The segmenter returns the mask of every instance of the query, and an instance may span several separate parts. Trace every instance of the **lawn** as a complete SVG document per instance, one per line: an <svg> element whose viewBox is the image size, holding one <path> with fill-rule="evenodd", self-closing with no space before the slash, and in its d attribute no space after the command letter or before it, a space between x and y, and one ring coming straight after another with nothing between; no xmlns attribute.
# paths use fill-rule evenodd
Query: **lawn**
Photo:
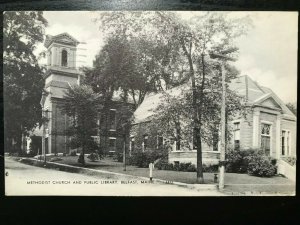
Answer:
<svg viewBox="0 0 300 225"><path fill-rule="evenodd" d="M247 174L227 173L225 175L225 192L231 193L232 192L270 192L291 193L295 192L295 183L288 179L278 175L270 178L265 178L253 176ZM123 170L123 163L117 162L110 158L106 158L97 162L92 162L88 159L86 159L86 167L89 168L109 171L114 172L127 174L136 176L149 177L149 168L138 168L135 166L126 166L126 171ZM179 182L191 184L195 184L196 178L196 172L187 172L173 171L159 170L155 169L153 172L153 178ZM78 156L65 156L63 157L59 157L63 160L56 162L59 163L66 164L76 166L83 166L77 162ZM210 184L214 184L213 178L215 173L204 173L204 177L205 183Z"/></svg>

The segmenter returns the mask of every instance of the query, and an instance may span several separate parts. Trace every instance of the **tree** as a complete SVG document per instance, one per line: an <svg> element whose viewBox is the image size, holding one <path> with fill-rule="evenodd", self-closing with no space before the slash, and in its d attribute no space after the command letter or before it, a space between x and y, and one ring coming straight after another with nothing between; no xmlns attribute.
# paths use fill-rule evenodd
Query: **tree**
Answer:
<svg viewBox="0 0 300 225"><path fill-rule="evenodd" d="M16 142L14 150L21 151L22 136L26 135L36 127L38 123L42 124L42 114L40 102L42 95L44 84L42 76L43 72L42 68L38 65L38 59L34 53L37 44L43 41L44 28L47 26L47 21L43 16L43 12L17 11L4 12L3 23L3 67L4 97L4 113L5 149L12 151L13 146L12 142Z"/></svg>
<svg viewBox="0 0 300 225"><path fill-rule="evenodd" d="M192 92L186 84L172 90L169 94L168 92L163 93L163 97L160 98L160 104L154 110L150 126L152 126L159 130L162 136L171 138L177 141L181 149L183 148L192 150L195 139L193 131L193 119L190 115L193 113L192 98ZM200 134L202 142L206 143L209 146L216 147L219 139L219 135L221 103L219 100L221 97L222 92L221 85L221 79L217 73L208 73L207 76L205 95L203 95L203 102L201 126ZM236 91L227 90L227 119L230 120L238 116L246 116L249 109L246 104L246 99L234 92ZM230 132L227 132L227 140L230 140L231 136ZM197 97L197 104L199 100Z"/></svg>
<svg viewBox="0 0 300 225"><path fill-rule="evenodd" d="M191 84L192 94L192 103L193 133L195 140L194 142L197 148L197 183L204 183L202 164L202 139L201 135L202 131L203 117L205 111L204 107L204 101L205 95L204 91L206 87L206 75L209 65L205 59L206 55L212 50L217 51L221 51L232 45L235 38L245 33L247 27L248 21L234 20L225 18L227 15L210 13L200 16L192 18L189 23L179 19L175 14L173 14L162 12L158 12L158 18L160 18L160 24L163 28L173 35L174 45L178 45L181 47L182 53L186 58L186 62L188 67Z"/></svg>
<svg viewBox="0 0 300 225"><path fill-rule="evenodd" d="M294 103L295 104L291 103L287 103L286 106L295 114L293 115L297 115L297 105Z"/></svg>
<svg viewBox="0 0 300 225"><path fill-rule="evenodd" d="M90 69L85 68L84 71L86 75L84 82L89 85L91 85L96 93L101 93L104 97L104 107L101 113L102 117L106 117L104 125L108 132L108 124L107 124L110 106L114 96L118 94L122 102L126 105L130 99L134 106L131 110L132 111L138 107L143 101L146 95L150 92L155 92L162 88L161 79L161 74L168 78L168 74L166 68L164 73L161 73L164 67L160 62L167 57L166 53L162 54L165 49L163 47L142 38L135 38L127 39L126 36L115 36L107 38L106 43L97 56L94 62L94 67ZM107 139L107 134L104 133L105 139L104 144L106 147ZM164 66L169 63L164 62Z"/></svg>
<svg viewBox="0 0 300 225"><path fill-rule="evenodd" d="M108 38L106 43L97 56L94 62L94 68L85 70L86 75L85 82L93 86L94 91L104 93L107 97L107 99L111 99L114 92L121 91L122 100L127 100L128 96L133 101L136 108L142 103L146 95L151 92L155 92L172 87L179 84L179 81L173 83L172 72L175 69L170 65L178 65L170 61L174 61L176 57L168 50L168 46L147 40L140 37L133 37L128 40L125 36L114 36Z"/></svg>
<svg viewBox="0 0 300 225"><path fill-rule="evenodd" d="M71 141L70 145L74 148L82 148L82 151L78 161L84 165L85 163L84 157L85 153L85 150L91 150L93 151L98 148L92 137L95 135L95 131L97 131L97 119L98 113L103 107L101 103L102 99L102 96L93 92L92 88L86 85L78 86L77 85L69 88L65 95L64 99L64 103L61 107L63 112L67 114L73 121L71 126L68 130L68 133L71 137Z"/></svg>
<svg viewBox="0 0 300 225"><path fill-rule="evenodd" d="M123 12L118 14L106 13L102 13L100 17L101 25L102 29L105 29L107 33L114 35L125 35L128 40L134 37L146 37L152 40L164 43L171 47L172 51L179 55L181 65L186 71L187 77L191 83L192 99L192 106L193 132L195 136L195 144L197 147L197 182L203 183L202 157L201 138L202 120L204 109L203 109L206 84L206 74L209 69L208 56L210 51L222 51L233 45L235 38L245 33L249 24L248 18L236 19L227 18L227 14L221 13L205 13L200 16L193 17L188 21L182 17L182 13L166 12L146 12L148 13L137 12L127 13Z"/></svg>

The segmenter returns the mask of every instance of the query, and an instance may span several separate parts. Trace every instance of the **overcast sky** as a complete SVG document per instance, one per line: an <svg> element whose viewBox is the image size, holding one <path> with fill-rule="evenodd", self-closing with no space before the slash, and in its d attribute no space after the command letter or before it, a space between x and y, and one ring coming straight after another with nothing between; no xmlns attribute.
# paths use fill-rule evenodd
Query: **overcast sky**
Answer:
<svg viewBox="0 0 300 225"><path fill-rule="evenodd" d="M285 102L297 102L297 66L298 14L294 12L237 12L236 15L247 14L252 18L254 26L247 35L239 39L237 43L240 50L240 55L239 59L235 64L237 68L241 71L241 75L248 75L259 84L270 88ZM81 65L92 66L92 62L95 56L99 51L103 44L102 37L97 25L92 20L96 17L96 12L73 11L65 12L61 11L53 12L45 11L44 15L50 25L46 29L46 34L56 35L60 33L66 32L70 34L79 41L87 43L78 45L78 53L77 66ZM43 46L39 46L40 51Z"/></svg>

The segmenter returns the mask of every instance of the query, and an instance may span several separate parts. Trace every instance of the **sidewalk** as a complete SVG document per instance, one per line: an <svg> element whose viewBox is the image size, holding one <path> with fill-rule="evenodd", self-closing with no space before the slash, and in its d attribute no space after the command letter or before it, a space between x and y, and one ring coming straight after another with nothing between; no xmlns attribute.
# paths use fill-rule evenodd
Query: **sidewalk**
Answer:
<svg viewBox="0 0 300 225"><path fill-rule="evenodd" d="M280 176L275 176L270 178L266 178L251 176L246 174L226 173L225 176L225 188L223 193L229 195L270 195L268 194L277 195L295 195L295 182ZM214 173L204 173L204 178L206 185L196 184L196 172L191 172L169 171L163 170L153 170L153 178L158 182L171 182L180 186L192 188L202 187L206 186L206 188L215 189L217 184L213 182ZM91 169L95 171L120 174L138 177L149 180L149 168L138 168L134 166L126 166L126 170L124 172L123 163L117 162L109 158L96 162L91 162L87 159L85 168ZM61 157L62 160L54 163L71 165L77 168L82 168L81 164L77 163L77 157L65 156L67 157Z"/></svg>

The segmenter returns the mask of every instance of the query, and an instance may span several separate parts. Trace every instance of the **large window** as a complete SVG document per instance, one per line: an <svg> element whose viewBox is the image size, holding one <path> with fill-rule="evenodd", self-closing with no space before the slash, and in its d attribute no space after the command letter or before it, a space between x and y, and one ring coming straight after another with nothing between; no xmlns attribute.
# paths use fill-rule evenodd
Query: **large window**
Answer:
<svg viewBox="0 0 300 225"><path fill-rule="evenodd" d="M176 131L176 150L180 150L181 148L181 132L180 128L177 128Z"/></svg>
<svg viewBox="0 0 300 225"><path fill-rule="evenodd" d="M163 137L158 135L157 136L157 149L161 149L163 146Z"/></svg>
<svg viewBox="0 0 300 225"><path fill-rule="evenodd" d="M133 137L131 137L130 144L130 150L133 151L135 150L135 138Z"/></svg>
<svg viewBox="0 0 300 225"><path fill-rule="evenodd" d="M148 135L144 135L143 140L143 151L145 151L147 149L148 145Z"/></svg>
<svg viewBox="0 0 300 225"><path fill-rule="evenodd" d="M110 109L109 121L110 125L110 130L116 130L116 110L114 109Z"/></svg>
<svg viewBox="0 0 300 225"><path fill-rule="evenodd" d="M261 126L261 149L264 151L265 155L270 155L271 145L271 125L269 124L262 123Z"/></svg>
<svg viewBox="0 0 300 225"><path fill-rule="evenodd" d="M68 54L66 50L62 50L61 59L61 65L66 67L68 64Z"/></svg>
<svg viewBox="0 0 300 225"><path fill-rule="evenodd" d="M92 136L94 142L97 142L95 143L100 144L100 137L98 136Z"/></svg>
<svg viewBox="0 0 300 225"><path fill-rule="evenodd" d="M234 149L236 150L240 150L240 122L235 122L233 125L233 133L234 145Z"/></svg>
<svg viewBox="0 0 300 225"><path fill-rule="evenodd" d="M116 138L110 137L109 140L109 147L111 151L116 149Z"/></svg>
<svg viewBox="0 0 300 225"><path fill-rule="evenodd" d="M290 131L284 130L282 130L281 137L281 152L282 156L286 156L290 154Z"/></svg>

